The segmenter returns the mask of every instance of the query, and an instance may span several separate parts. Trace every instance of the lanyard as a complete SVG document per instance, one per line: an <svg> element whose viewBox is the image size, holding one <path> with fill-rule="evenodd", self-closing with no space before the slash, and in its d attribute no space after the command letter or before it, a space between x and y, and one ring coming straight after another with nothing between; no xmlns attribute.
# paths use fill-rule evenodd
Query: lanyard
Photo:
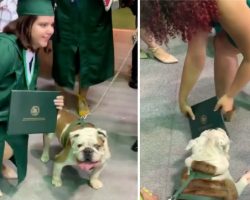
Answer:
<svg viewBox="0 0 250 200"><path fill-rule="evenodd" d="M26 83L29 90L30 88L30 86L33 78L34 72L35 55L35 54L30 51L26 50L23 50L23 57L24 63L23 61L24 67Z"/></svg>

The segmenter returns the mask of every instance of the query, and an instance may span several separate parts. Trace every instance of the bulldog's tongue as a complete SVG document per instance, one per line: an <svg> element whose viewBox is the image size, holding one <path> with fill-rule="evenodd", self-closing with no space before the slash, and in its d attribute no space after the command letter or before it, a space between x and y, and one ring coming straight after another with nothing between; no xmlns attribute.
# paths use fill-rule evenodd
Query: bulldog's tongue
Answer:
<svg viewBox="0 0 250 200"><path fill-rule="evenodd" d="M83 163L79 163L78 165L80 168L80 169L88 171L95 167L95 165L98 163L96 162L81 162Z"/></svg>

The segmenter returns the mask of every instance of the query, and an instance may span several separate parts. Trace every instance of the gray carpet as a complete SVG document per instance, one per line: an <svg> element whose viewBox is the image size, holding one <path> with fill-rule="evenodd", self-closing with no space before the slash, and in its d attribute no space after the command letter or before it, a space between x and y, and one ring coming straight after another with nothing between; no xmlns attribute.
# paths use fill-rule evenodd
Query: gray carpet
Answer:
<svg viewBox="0 0 250 200"><path fill-rule="evenodd" d="M180 173L184 166L184 160L187 155L185 148L191 137L188 121L180 112L178 106L178 93L180 82L183 63L187 46L177 38L170 42L168 51L174 55L179 59L179 63L175 64L163 64L155 60L149 59L141 59L140 70L140 87L140 138L141 142L140 161L140 185L146 187L159 196L161 200L165 200L171 195L175 185L178 184ZM245 171L250 169L250 139L249 135L250 125L249 121L250 111L250 84L240 94L237 98L237 103L238 107L236 116L232 122L226 124L232 142L230 152L231 160L230 170L233 177L237 180ZM213 77L213 59L207 58L205 68L198 83L194 88L189 99L191 105L211 97L215 95ZM250 200L250 191L248 185L239 200ZM146 49L145 44L141 43L141 48Z"/></svg>

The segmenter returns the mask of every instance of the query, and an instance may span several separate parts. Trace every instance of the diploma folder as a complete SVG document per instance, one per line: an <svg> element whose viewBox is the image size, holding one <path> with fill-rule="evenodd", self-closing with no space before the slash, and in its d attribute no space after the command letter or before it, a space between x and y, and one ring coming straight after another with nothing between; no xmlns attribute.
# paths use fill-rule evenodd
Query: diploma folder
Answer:
<svg viewBox="0 0 250 200"><path fill-rule="evenodd" d="M215 106L217 102L217 97L213 97L197 104L191 106L193 112L195 116L195 120L192 120L189 116L189 121L192 137L193 138L199 137L201 133L202 132L206 130L211 129L221 128L225 130L227 132L222 114L220 110L216 111L214 111Z"/></svg>
<svg viewBox="0 0 250 200"><path fill-rule="evenodd" d="M7 133L10 135L26 134L39 133L47 133L54 132L56 127L57 111L53 101L60 93L57 91L43 91L35 90L37 91L21 90L13 90L12 89L9 115Z"/></svg>

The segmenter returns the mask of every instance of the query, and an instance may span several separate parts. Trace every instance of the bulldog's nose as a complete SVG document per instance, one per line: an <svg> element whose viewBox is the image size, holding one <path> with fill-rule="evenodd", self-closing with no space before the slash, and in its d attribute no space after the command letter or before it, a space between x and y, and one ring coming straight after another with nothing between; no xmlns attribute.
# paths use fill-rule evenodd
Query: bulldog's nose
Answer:
<svg viewBox="0 0 250 200"><path fill-rule="evenodd" d="M92 159L92 155L94 151L92 151L94 150L88 147L86 148L85 148L83 152L84 152L85 161L91 161Z"/></svg>

